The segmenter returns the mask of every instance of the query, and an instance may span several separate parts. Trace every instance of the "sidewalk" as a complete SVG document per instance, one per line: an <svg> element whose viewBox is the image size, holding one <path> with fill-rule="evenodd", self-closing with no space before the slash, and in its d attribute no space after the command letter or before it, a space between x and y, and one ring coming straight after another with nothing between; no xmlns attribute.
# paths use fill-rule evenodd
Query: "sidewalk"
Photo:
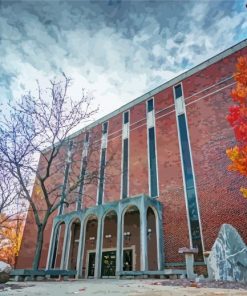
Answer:
<svg viewBox="0 0 247 296"><path fill-rule="evenodd" d="M146 296L234 296L247 295L247 290L239 289L226 289L187 287L171 286L163 286L159 284L161 280L110 280L91 280L69 281L36 282L26 282L22 283L12 282L8 283L3 290L0 284L0 296L11 296L15 295L24 296L38 296L42 295L49 296L66 296L71 295L86 296L95 295L102 296L100 295L119 296L137 296L141 295Z"/></svg>

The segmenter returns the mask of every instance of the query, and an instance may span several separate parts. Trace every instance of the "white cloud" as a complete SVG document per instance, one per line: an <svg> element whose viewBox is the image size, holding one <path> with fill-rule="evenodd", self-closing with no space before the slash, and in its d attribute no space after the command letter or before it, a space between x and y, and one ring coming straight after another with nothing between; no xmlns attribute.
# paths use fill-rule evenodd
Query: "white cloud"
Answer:
<svg viewBox="0 0 247 296"><path fill-rule="evenodd" d="M145 15L145 7L140 12L128 12L128 18L117 19L117 10L109 17L115 18L117 26L105 21L102 15L97 10L93 10L88 6L78 9L65 3L59 3L59 14L57 13L58 5L46 3L39 12L38 7L27 9L26 5L20 10L21 6L15 5L2 8L0 16L0 24L2 28L2 43L0 49L0 54L2 59L0 76L10 77L10 84L0 85L0 89L2 98L8 94L8 87L14 97L18 97L23 91L23 84L27 90L36 88L36 79L40 80L40 84L46 86L49 79L59 75L61 70L74 79L72 95L78 97L82 86L95 96L95 104L101 106L101 111L98 116L104 115L177 75L188 68L197 64L209 57L234 44L238 39L238 35L246 29L245 16L246 12L223 11L215 12L211 24L208 16L210 12L211 2L193 3L192 9L188 9L184 18L173 16L165 21L158 19L155 13Z"/></svg>

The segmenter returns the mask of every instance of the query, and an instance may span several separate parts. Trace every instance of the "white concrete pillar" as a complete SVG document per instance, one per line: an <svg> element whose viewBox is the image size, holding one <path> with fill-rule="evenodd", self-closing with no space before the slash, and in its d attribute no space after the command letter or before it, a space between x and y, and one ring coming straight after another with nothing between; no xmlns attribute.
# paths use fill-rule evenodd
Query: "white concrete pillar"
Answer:
<svg viewBox="0 0 247 296"><path fill-rule="evenodd" d="M68 224L65 224L65 229L63 245L62 255L61 259L60 268L62 270L66 268L67 256L68 251L67 250L69 235L70 235L69 226Z"/></svg>
<svg viewBox="0 0 247 296"><path fill-rule="evenodd" d="M140 233L141 251L141 271L146 271L148 270L148 266L147 247L147 211L144 198L142 200L140 212Z"/></svg>
<svg viewBox="0 0 247 296"><path fill-rule="evenodd" d="M76 277L78 278L82 278L82 270L83 264L84 248L85 244L84 233L84 221L82 221L81 224L80 232L79 243L77 257L77 266L76 268L77 272ZM86 228L86 225L85 226Z"/></svg>
<svg viewBox="0 0 247 296"><path fill-rule="evenodd" d="M102 251L102 239L103 233L102 217L99 217L98 220L97 238L96 246L95 263L94 279L95 277L96 279L101 277L101 269Z"/></svg>
<svg viewBox="0 0 247 296"><path fill-rule="evenodd" d="M195 279L196 275L194 272L194 254L188 253L185 254L186 266L187 278L190 279Z"/></svg>
<svg viewBox="0 0 247 296"><path fill-rule="evenodd" d="M70 251L70 250L72 246L71 235L72 237L72 225L71 223L70 228L68 232L68 235L66 248L65 259L64 269L68 269L69 267Z"/></svg>
<svg viewBox="0 0 247 296"><path fill-rule="evenodd" d="M118 212L117 227L117 242L116 259L116 277L119 277L119 273L122 271L123 259L123 225L124 217L122 217L122 212L120 211Z"/></svg>
<svg viewBox="0 0 247 296"><path fill-rule="evenodd" d="M54 254L55 243L56 237L56 233L58 230L57 226L55 232L55 227L53 223L50 239L50 242L49 247L47 260L46 267L46 269L51 269L51 266Z"/></svg>
<svg viewBox="0 0 247 296"><path fill-rule="evenodd" d="M156 219L156 230L157 248L157 260L158 270L163 270L164 268L164 246L163 233L162 218L157 212Z"/></svg>

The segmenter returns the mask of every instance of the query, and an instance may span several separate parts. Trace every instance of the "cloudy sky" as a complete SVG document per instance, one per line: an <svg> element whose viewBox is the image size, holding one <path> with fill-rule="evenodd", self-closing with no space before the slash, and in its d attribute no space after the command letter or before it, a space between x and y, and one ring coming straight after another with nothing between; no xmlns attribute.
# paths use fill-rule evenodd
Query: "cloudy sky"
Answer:
<svg viewBox="0 0 247 296"><path fill-rule="evenodd" d="M0 100L15 99L30 89L34 89L36 79L40 81L41 86L45 86L49 78L58 77L62 70L74 80L72 95L76 97L82 87L88 90L95 98L95 103L100 105L99 117L104 115L150 90L210 57L239 42L247 37L247 12L245 0L207 0L196 1L139 0L131 1L123 0L59 1L55 0L43 1L29 0L22 1L0 0Z"/></svg>

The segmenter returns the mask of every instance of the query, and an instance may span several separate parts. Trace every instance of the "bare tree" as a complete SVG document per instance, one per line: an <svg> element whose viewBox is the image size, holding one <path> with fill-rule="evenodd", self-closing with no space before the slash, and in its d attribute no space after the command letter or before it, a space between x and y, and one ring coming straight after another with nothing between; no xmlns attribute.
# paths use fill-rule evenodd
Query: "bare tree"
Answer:
<svg viewBox="0 0 247 296"><path fill-rule="evenodd" d="M0 163L0 229L2 228L6 228L8 227L8 223L11 219L12 222L15 218L15 217L19 215L21 210L23 213L23 206L20 202L19 198L21 195L21 189L18 183L11 175L7 170L5 170L2 163Z"/></svg>
<svg viewBox="0 0 247 296"><path fill-rule="evenodd" d="M4 168L4 172L11 175L20 190L21 197L28 201L32 210L37 228L37 236L35 254L32 267L36 270L39 266L43 241L44 232L48 219L55 211L59 211L63 208L64 204L68 204L68 197L69 193L78 188L83 176L79 175L71 184L65 179L66 171L71 165L70 145L72 146L69 136L78 124L84 123L88 122L97 111L91 104L92 99L83 92L81 97L76 101L73 101L67 93L71 84L71 80L63 74L63 80L59 82L51 81L51 87L43 91L38 85L38 95L34 96L30 93L23 96L19 102L10 106L10 112L8 115L0 114L0 162ZM88 174L86 179L92 181L98 174L92 171L91 178ZM37 171L37 165L39 154L40 157ZM61 185L61 179L65 182ZM33 194L30 193L33 186Z"/></svg>

